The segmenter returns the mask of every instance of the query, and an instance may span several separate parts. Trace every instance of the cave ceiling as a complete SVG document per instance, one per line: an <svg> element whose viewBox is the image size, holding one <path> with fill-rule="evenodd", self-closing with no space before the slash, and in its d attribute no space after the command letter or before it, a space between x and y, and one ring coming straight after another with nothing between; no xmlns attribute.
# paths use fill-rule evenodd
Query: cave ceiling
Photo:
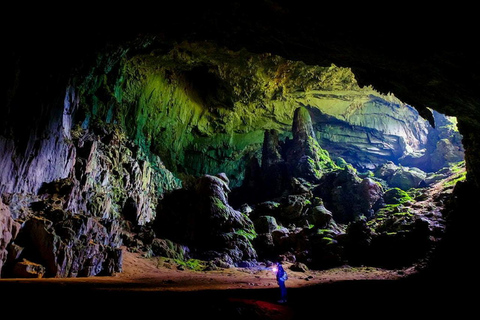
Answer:
<svg viewBox="0 0 480 320"><path fill-rule="evenodd" d="M245 48L253 52L269 52L294 60L301 60L308 64L327 65L333 63L339 66L351 67L360 85L372 85L378 90L386 93L392 92L403 101L417 108L424 117L432 120L428 107L449 115L454 115L476 125L480 116L478 90L480 80L479 63L475 55L473 35L475 31L472 11L467 8L419 8L406 4L384 8L362 6L323 4L315 6L302 1L235 1L222 4L212 4L207 1L199 3L184 2L153 7L147 4L98 8L86 4L66 10L53 11L53 7L32 8L31 14L19 11L13 15L18 18L7 22L6 29L7 55L33 57L30 65L52 74L68 67L78 67L78 61L85 62L95 52L107 44L124 46L136 37L151 34L166 40L175 42L185 40L199 41L208 40L235 49Z"/></svg>

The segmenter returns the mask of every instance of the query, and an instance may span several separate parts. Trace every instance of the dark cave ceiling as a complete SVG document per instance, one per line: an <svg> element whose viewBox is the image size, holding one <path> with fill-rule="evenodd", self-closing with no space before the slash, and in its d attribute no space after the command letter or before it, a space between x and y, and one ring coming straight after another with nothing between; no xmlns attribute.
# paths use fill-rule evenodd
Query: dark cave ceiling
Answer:
<svg viewBox="0 0 480 320"><path fill-rule="evenodd" d="M172 41L189 40L213 40L232 49L245 48L253 52L270 52L294 60L300 60L310 64L327 65L333 62L337 65L351 67L361 85L373 85L378 91L392 92L402 100L416 107L428 118L429 113L425 108L430 107L446 114L480 119L480 112L476 106L478 100L479 68L473 35L475 31L474 12L468 8L438 7L421 8L403 3L397 6L381 7L364 4L344 4L318 3L314 5L305 1L237 1L221 3L184 1L170 4L163 3L158 5L143 3L98 7L85 3L67 8L40 6L26 11L14 8L12 20L5 22L7 55L26 55L43 64L36 68L48 68L47 72L55 73L55 69L62 70L87 58L93 53L107 45L122 45L140 35L153 34Z"/></svg>
<svg viewBox="0 0 480 320"><path fill-rule="evenodd" d="M134 47L139 45L134 40L151 34L165 42L197 41L208 40L233 49L245 48L251 52L268 52L293 60L299 60L312 65L331 65L352 68L360 85L371 85L380 92L393 94L406 103L415 107L423 117L432 121L431 108L447 115L457 116L467 152L466 159L472 174L476 176L472 169L476 164L477 143L475 137L480 130L480 63L477 58L475 10L466 6L420 6L406 3L386 7L366 4L340 4L300 1L263 0L265 1L197 2L182 1L157 4L139 2L99 6L88 2L62 7L41 4L24 8L17 4L10 4L11 19L2 21L6 56L4 69L7 79L6 98L16 85L41 93L58 92L73 73L84 67L88 68L98 52L108 47ZM41 73L50 80L39 83L35 81Z"/></svg>

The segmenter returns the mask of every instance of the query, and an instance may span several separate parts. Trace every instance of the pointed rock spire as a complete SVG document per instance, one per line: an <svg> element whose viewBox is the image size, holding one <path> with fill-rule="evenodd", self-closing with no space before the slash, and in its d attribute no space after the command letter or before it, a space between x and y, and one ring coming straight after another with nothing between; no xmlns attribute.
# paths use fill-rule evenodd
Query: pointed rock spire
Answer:
<svg viewBox="0 0 480 320"><path fill-rule="evenodd" d="M300 107L295 110L292 128L293 139L290 144L286 154L287 162L293 170L293 176L303 178L309 181L316 182L321 178L324 169L329 168L334 168L335 164L331 160L327 151L321 148L316 139L310 114L307 108L303 107Z"/></svg>

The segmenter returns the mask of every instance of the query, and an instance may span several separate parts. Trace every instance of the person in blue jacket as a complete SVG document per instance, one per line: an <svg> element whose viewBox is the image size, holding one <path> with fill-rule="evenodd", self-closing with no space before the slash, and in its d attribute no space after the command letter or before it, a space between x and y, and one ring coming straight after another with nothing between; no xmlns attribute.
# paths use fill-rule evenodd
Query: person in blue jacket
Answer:
<svg viewBox="0 0 480 320"><path fill-rule="evenodd" d="M280 262L276 262L276 279L278 284L280 288L281 297L280 298L279 303L286 303L287 301L287 290L285 285L285 281L289 278L286 272L283 268Z"/></svg>

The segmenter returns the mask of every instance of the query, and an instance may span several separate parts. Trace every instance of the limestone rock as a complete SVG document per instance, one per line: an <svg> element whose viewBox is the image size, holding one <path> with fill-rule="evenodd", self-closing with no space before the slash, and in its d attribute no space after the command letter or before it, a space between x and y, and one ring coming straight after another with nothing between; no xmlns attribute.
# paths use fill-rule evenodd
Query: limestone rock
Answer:
<svg viewBox="0 0 480 320"><path fill-rule="evenodd" d="M292 271L301 272L306 272L310 269L303 263L299 262L295 262L290 268Z"/></svg>
<svg viewBox="0 0 480 320"><path fill-rule="evenodd" d="M332 172L324 175L317 187L313 191L314 195L320 197L323 201L326 208L332 212L333 218L336 222L345 223L353 221L362 216L368 218L372 217L374 212L373 208L376 202L381 200L383 193L383 188L377 183L368 178L360 179L352 168L347 167L343 170Z"/></svg>
<svg viewBox="0 0 480 320"><path fill-rule="evenodd" d="M413 188L419 187L422 182L426 179L427 175L426 173L419 169L414 167L410 168L410 167L397 166L391 162L388 162L378 168L375 172L375 177L385 180L390 187L397 187L401 189L406 190Z"/></svg>
<svg viewBox="0 0 480 320"><path fill-rule="evenodd" d="M16 241L25 248L20 256L45 267L45 277L64 277L93 276L102 274L111 275L121 271L122 259L120 246L122 241L118 236L119 223L103 221L92 217L66 214L56 211L49 215L50 219L40 216L33 216L25 222Z"/></svg>
<svg viewBox="0 0 480 320"><path fill-rule="evenodd" d="M0 196L0 278L2 273L2 269L4 265L7 260L7 255L8 253L7 248L11 242L11 241L15 239L20 229L20 224L14 221L11 215L9 208L5 205Z"/></svg>
<svg viewBox="0 0 480 320"><path fill-rule="evenodd" d="M41 278L43 277L45 273L45 269L42 265L28 261L28 260L23 259L23 261L19 262L18 262L14 265L12 273L14 277L23 278Z"/></svg>
<svg viewBox="0 0 480 320"><path fill-rule="evenodd" d="M279 228L275 218L271 216L261 216L254 220L255 228L256 232L259 233L270 233Z"/></svg>
<svg viewBox="0 0 480 320"><path fill-rule="evenodd" d="M308 109L302 107L295 109L292 128L293 139L286 142L286 161L289 165L292 171L292 176L302 178L308 181L317 182L321 177L325 168L332 169L336 167L326 151L322 149L318 143L313 129L312 120Z"/></svg>
<svg viewBox="0 0 480 320"><path fill-rule="evenodd" d="M232 208L228 201L228 194L230 190L228 186L228 180L225 175L205 175L197 179L192 188L176 190L168 194L160 201L154 223L154 227L158 236L189 247L192 251L195 251L196 257L206 257L211 260L219 259L230 264L234 264L244 260L256 259L257 255L250 241L256 236L253 223L248 216Z"/></svg>
<svg viewBox="0 0 480 320"><path fill-rule="evenodd" d="M303 107L298 107L295 112L292 128L293 139L286 139L283 143L279 139L278 131L272 130L265 131L261 167L254 159L245 174L245 178L241 187L237 189L235 196L243 201L245 199L256 202L261 202L277 198L290 192L308 194L311 188L305 186L314 183L318 183L323 174L338 168L334 161L330 157L328 152L320 147L313 132L312 121L309 110Z"/></svg>
<svg viewBox="0 0 480 320"><path fill-rule="evenodd" d="M333 218L333 216L332 212L325 208L325 207L322 203L312 208L311 218L310 219L313 224L319 228L324 228L328 227Z"/></svg>
<svg viewBox="0 0 480 320"><path fill-rule="evenodd" d="M188 247L178 244L166 239L161 239L155 238L152 242L151 247L154 255L159 256L171 258L181 260L185 260L189 258L189 251Z"/></svg>

